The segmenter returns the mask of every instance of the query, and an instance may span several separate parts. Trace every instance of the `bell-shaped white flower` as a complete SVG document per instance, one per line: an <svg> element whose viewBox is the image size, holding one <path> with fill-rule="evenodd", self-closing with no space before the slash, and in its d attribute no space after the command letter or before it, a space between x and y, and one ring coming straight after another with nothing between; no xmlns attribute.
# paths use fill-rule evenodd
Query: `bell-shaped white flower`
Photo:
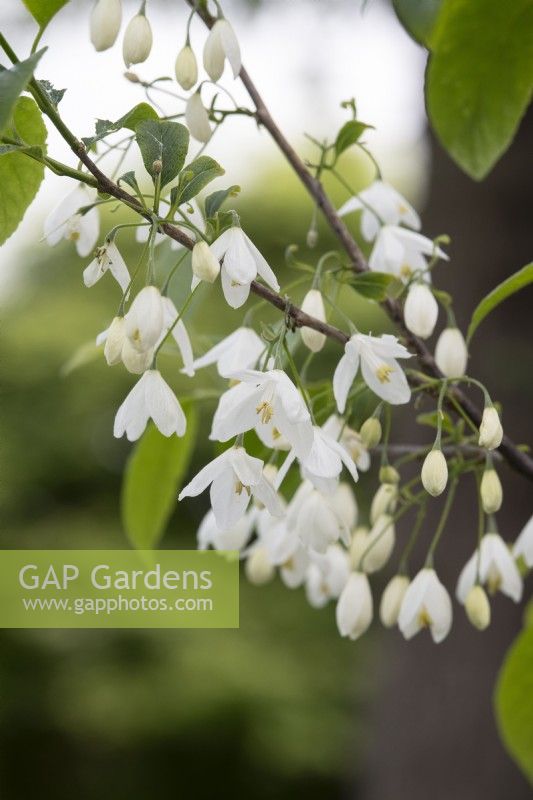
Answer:
<svg viewBox="0 0 533 800"><path fill-rule="evenodd" d="M354 530L349 547L349 556L352 569L357 569L362 557L368 546L368 539L369 529L365 526L359 526Z"/></svg>
<svg viewBox="0 0 533 800"><path fill-rule="evenodd" d="M388 561L394 548L396 539L395 534L395 527L390 515L384 514L378 518L371 528L366 541L366 547L360 561L358 568L368 573L372 573L381 569Z"/></svg>
<svg viewBox="0 0 533 800"><path fill-rule="evenodd" d="M345 345L345 351L336 368L333 379L333 390L339 412L344 413L349 392L360 366L363 378L371 390L383 399L392 404L402 404L409 401L411 394L405 374L399 365L397 359L412 357L407 349L399 343L396 337L386 334L379 337L355 333Z"/></svg>
<svg viewBox="0 0 533 800"><path fill-rule="evenodd" d="M393 483L382 483L373 497L370 510L370 521L372 525L383 515L393 513L396 508L399 493L397 484Z"/></svg>
<svg viewBox="0 0 533 800"><path fill-rule="evenodd" d="M473 626L480 630L484 630L490 625L491 614L490 603L484 590L480 585L475 585L469 590L464 604L466 613L469 620Z"/></svg>
<svg viewBox="0 0 533 800"><path fill-rule="evenodd" d="M522 530L515 542L513 548L513 554L516 559L522 557L525 563L529 567L533 567L533 517L531 517Z"/></svg>
<svg viewBox="0 0 533 800"><path fill-rule="evenodd" d="M344 420L335 414L331 414L322 427L323 432L339 442L347 450L358 470L367 471L370 466L370 456L360 434L345 424Z"/></svg>
<svg viewBox="0 0 533 800"><path fill-rule="evenodd" d="M368 628L372 620L373 612L373 600L367 576L360 572L352 572L339 598L336 609L336 622L340 635L356 641Z"/></svg>
<svg viewBox="0 0 533 800"><path fill-rule="evenodd" d="M445 377L452 378L462 377L465 373L468 357L468 353L466 343L460 330L455 327L448 327L442 331L437 341L435 352L435 358L437 365Z"/></svg>
<svg viewBox="0 0 533 800"><path fill-rule="evenodd" d="M134 347L126 335L122 347L121 358L124 365L129 372L135 374L141 374L151 367L154 356L155 348L150 348L144 351L140 351Z"/></svg>
<svg viewBox="0 0 533 800"><path fill-rule="evenodd" d="M423 463L421 473L421 479L425 490L433 497L440 496L446 487L448 479L448 468L446 460L441 450L437 448L431 450L427 455Z"/></svg>
<svg viewBox="0 0 533 800"><path fill-rule="evenodd" d="M146 351L155 346L163 333L165 322L165 307L161 293L157 287L151 285L143 288L135 297L125 317L126 323L125 332L133 347L140 352Z"/></svg>
<svg viewBox="0 0 533 800"><path fill-rule="evenodd" d="M252 328L240 327L193 362L193 367L197 370L216 363L218 373L221 377L228 378L238 372L249 369L254 368L265 349L265 343Z"/></svg>
<svg viewBox="0 0 533 800"><path fill-rule="evenodd" d="M458 601L464 604L471 589L478 583L486 586L491 594L500 591L518 603L522 597L523 585L522 578L511 553L507 545L498 534L490 532L481 539L480 548L475 551L461 572L457 586L456 594Z"/></svg>
<svg viewBox="0 0 533 800"><path fill-rule="evenodd" d="M428 627L434 642L439 643L445 639L450 630L453 616L451 599L444 585L440 582L434 569L423 567L408 586L401 605L398 621L399 627L404 637L409 640L421 630Z"/></svg>
<svg viewBox="0 0 533 800"><path fill-rule="evenodd" d="M409 585L409 579L404 575L396 575L390 580L385 589L381 598L380 607L380 618L383 625L388 628L393 627L397 623L402 602Z"/></svg>
<svg viewBox="0 0 533 800"><path fill-rule="evenodd" d="M344 465L355 482L358 480L357 470L354 462L347 450L341 443L328 434L326 430L315 425L313 429L313 439L311 448L308 454L300 459L303 476L311 481L316 487L326 491L333 491Z"/></svg>
<svg viewBox="0 0 533 800"><path fill-rule="evenodd" d="M253 509L245 514L232 526L224 530L219 529L212 509L209 510L201 521L197 534L198 549L203 550L207 549L211 547L218 550L242 550L246 545L251 537L255 521L256 512Z"/></svg>
<svg viewBox="0 0 533 800"><path fill-rule="evenodd" d="M480 495L483 509L486 514L494 514L501 509L503 498L503 489L498 474L494 468L488 468L484 470L480 485Z"/></svg>
<svg viewBox="0 0 533 800"><path fill-rule="evenodd" d="M432 292L427 283L419 282L410 286L405 303L404 310L404 317L407 328L416 335L421 338L425 339L431 336L434 330L438 316L438 304Z"/></svg>
<svg viewBox="0 0 533 800"><path fill-rule="evenodd" d="M417 213L404 197L391 185L381 180L377 180L356 196L349 199L338 211L339 217L362 209L361 220L361 232L366 241L374 241L382 224L397 225L401 223L416 230L420 230L421 224L420 219Z"/></svg>
<svg viewBox="0 0 533 800"><path fill-rule="evenodd" d="M326 315L324 303L321 292L316 289L312 289L307 292L302 303L301 310L306 313L322 322L326 322ZM320 351L323 347L326 341L326 335L323 333L312 328L305 326L301 328L301 334L302 340L309 350L315 353Z"/></svg>
<svg viewBox="0 0 533 800"><path fill-rule="evenodd" d="M358 517L358 508L355 496L352 487L346 482L341 482L337 487L332 498L332 502L336 509L337 513L342 520L346 528L351 531L357 523Z"/></svg>
<svg viewBox="0 0 533 800"><path fill-rule="evenodd" d="M137 64L145 61L150 54L153 42L153 37L150 24L144 13L140 12L131 19L126 28L123 41L123 58L127 69L133 64Z"/></svg>
<svg viewBox="0 0 533 800"><path fill-rule="evenodd" d="M340 538L347 547L350 542L350 533L345 524L345 520L334 502L333 498L314 488L310 482L304 481L300 486L291 501L287 511L287 525L290 530L294 530L305 547L317 553L325 553L329 545L336 543Z"/></svg>
<svg viewBox="0 0 533 800"><path fill-rule="evenodd" d="M305 458L310 451L313 441L313 429L308 411L300 392L284 372L280 370L261 372L253 370L245 370L234 373L233 377L240 382L222 395L213 419L212 429L210 438L219 441L226 441L253 428L267 427L278 432L292 445L298 458Z"/></svg>
<svg viewBox="0 0 533 800"><path fill-rule="evenodd" d="M211 283L215 281L219 274L220 270L220 264L218 260L212 252L207 242L200 240L194 246L192 252L192 270L195 277L201 281L205 281Z"/></svg>
<svg viewBox="0 0 533 800"><path fill-rule="evenodd" d="M216 82L221 78L224 68L224 64L226 57L230 65L235 79L241 70L241 56L239 44L234 31L230 23L224 18L220 18L214 24L208 36L204 47L203 56L204 67L212 81Z"/></svg>
<svg viewBox="0 0 533 800"><path fill-rule="evenodd" d="M259 544L256 544L250 551L245 563L245 574L249 582L258 586L268 583L275 576L275 570L274 566L270 560L267 549Z"/></svg>
<svg viewBox="0 0 533 800"><path fill-rule="evenodd" d="M479 431L479 438L478 442L479 446L491 450L498 448L500 446L503 436L503 430L498 413L493 405L487 405L484 409L483 415Z"/></svg>
<svg viewBox="0 0 533 800"><path fill-rule="evenodd" d="M83 279L86 287L91 287L109 270L125 294L130 284L130 277L128 269L114 241L106 241L102 247L97 248L96 254L93 260L86 268L83 273Z"/></svg>
<svg viewBox="0 0 533 800"><path fill-rule="evenodd" d="M104 355L109 366L112 366L120 362L122 358L122 351L126 337L125 330L125 321L123 317L116 316L113 320L108 330L101 334L97 338L97 345L104 343Z"/></svg>
<svg viewBox="0 0 533 800"><path fill-rule="evenodd" d="M135 441L142 435L150 417L161 433L168 437L175 433L180 437L184 435L186 430L186 417L176 397L158 370L151 369L146 371L132 389L118 410L114 421L114 436L120 438L125 433L129 441Z"/></svg>
<svg viewBox="0 0 533 800"><path fill-rule="evenodd" d="M272 564L279 567L280 576L284 584L289 588L293 589L301 586L304 581L309 563L309 557L305 548L293 528L289 528L286 515L279 517L273 517L266 509L259 513L257 525L258 541L268 552L269 558Z"/></svg>
<svg viewBox="0 0 533 800"><path fill-rule="evenodd" d="M198 67L196 57L190 45L186 44L178 54L175 64L175 71L176 79L180 86L186 91L190 90L197 82L198 78Z"/></svg>
<svg viewBox="0 0 533 800"><path fill-rule="evenodd" d="M244 515L252 496L257 497L274 516L283 514L283 507L275 490L263 475L263 461L249 455L242 446L231 447L204 467L180 493L179 498L199 496L209 485L211 502L217 525L222 531L231 527Z"/></svg>
<svg viewBox="0 0 533 800"><path fill-rule="evenodd" d="M74 242L78 253L82 257L89 255L96 245L99 234L99 216L97 208L93 207L81 214L81 209L94 203L93 196L84 185L79 184L76 188L67 194L64 198L51 212L46 219L44 225L44 234L48 245L54 246L64 239Z"/></svg>
<svg viewBox="0 0 533 800"><path fill-rule="evenodd" d="M330 545L323 556L314 555L306 573L306 596L310 605L315 608L322 608L331 600L339 597L347 582L350 575L350 564L347 552L338 545Z"/></svg>
<svg viewBox="0 0 533 800"><path fill-rule="evenodd" d="M408 280L416 273L424 274L427 270L427 257L437 257L448 260L446 253L431 240L423 235L407 229L391 225L385 225L380 229L369 259L369 266L371 270L388 273L402 280Z"/></svg>
<svg viewBox="0 0 533 800"><path fill-rule="evenodd" d="M185 121L192 137L198 141L205 144L210 140L212 134L212 130L207 109L205 107L202 102L200 90L198 90L190 96L186 104L185 111Z"/></svg>
<svg viewBox="0 0 533 800"><path fill-rule="evenodd" d="M99 52L104 51L112 47L116 40L120 29L122 18L122 9L121 0L97 0L91 13L90 22L90 37L95 50Z"/></svg>
<svg viewBox="0 0 533 800"><path fill-rule="evenodd" d="M265 259L240 226L234 225L225 231L211 245L211 250L217 259L222 262L221 274L222 286L226 300L231 307L238 308L245 303L249 295L251 282L259 275L272 290L279 291L279 284L275 275Z"/></svg>

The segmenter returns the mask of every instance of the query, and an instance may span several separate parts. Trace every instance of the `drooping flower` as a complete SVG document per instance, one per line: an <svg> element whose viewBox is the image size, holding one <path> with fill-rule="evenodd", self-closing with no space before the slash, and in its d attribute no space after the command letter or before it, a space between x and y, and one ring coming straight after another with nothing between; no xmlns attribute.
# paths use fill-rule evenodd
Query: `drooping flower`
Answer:
<svg viewBox="0 0 533 800"><path fill-rule="evenodd" d="M185 111L185 120L191 135L198 141L205 144L211 139L212 131L208 113L202 101L201 97L200 88L189 97L186 104Z"/></svg>
<svg viewBox="0 0 533 800"><path fill-rule="evenodd" d="M121 0L97 0L92 10L90 20L90 37L95 50L99 52L104 51L112 47L116 40L120 29L122 17L122 9Z"/></svg>
<svg viewBox="0 0 533 800"><path fill-rule="evenodd" d="M129 441L135 441L142 435L150 417L162 434L168 437L175 433L179 436L184 436L186 429L186 417L176 397L158 370L149 369L145 372L132 389L118 410L114 421L114 437L121 438L125 433Z"/></svg>
<svg viewBox="0 0 533 800"><path fill-rule="evenodd" d="M123 41L123 56L126 67L128 68L133 64L137 64L145 61L150 54L153 42L153 37L150 24L144 12L140 12L131 19L126 28Z"/></svg>
<svg viewBox="0 0 533 800"><path fill-rule="evenodd" d="M287 515L287 525L290 530L294 530L302 543L307 548L317 553L325 553L329 545L336 543L340 538L347 547L350 542L350 533L346 525L346 521L335 502L333 497L325 494L316 488L308 481L304 481L299 487L288 506Z"/></svg>
<svg viewBox="0 0 533 800"><path fill-rule="evenodd" d="M267 550L271 563L279 568L279 573L282 580L287 587L293 589L299 587L304 581L309 562L309 557L306 549L301 542L294 528L289 527L286 515L279 517L273 517L266 508L259 514L257 525L258 543Z"/></svg>
<svg viewBox="0 0 533 800"><path fill-rule="evenodd" d="M315 608L322 608L331 600L339 597L347 582L350 574L350 563L347 551L338 545L330 545L323 555L313 555L311 562L308 567L305 580L306 596L311 606Z"/></svg>
<svg viewBox="0 0 533 800"><path fill-rule="evenodd" d="M203 59L204 67L212 81L216 82L221 78L224 68L224 62L227 57L235 79L238 75L241 68L241 54L238 40L230 23L224 18L220 18L214 24L206 40L203 53Z"/></svg>
<svg viewBox="0 0 533 800"><path fill-rule="evenodd" d="M220 272L220 263L211 250L207 242L200 240L194 246L192 252L192 268L193 274L198 281L205 281L213 284Z"/></svg>
<svg viewBox="0 0 533 800"><path fill-rule="evenodd" d="M160 290L152 285L144 287L135 297L125 317L125 332L133 347L140 352L146 351L155 346L163 333L165 321L165 308Z"/></svg>
<svg viewBox="0 0 533 800"><path fill-rule="evenodd" d="M343 414L351 386L361 365L362 376L370 389L383 399L392 404L402 404L409 401L411 393L404 373L396 359L412 357L407 349L394 336L385 334L380 337L355 333L345 345L345 351L336 368L333 379L333 390L339 412Z"/></svg>
<svg viewBox="0 0 533 800"><path fill-rule="evenodd" d="M372 241L377 235L382 224L397 226L401 223L418 231L421 226L420 218L408 201L391 185L378 179L357 195L349 199L338 211L339 216L343 216L361 209L361 232L366 241Z"/></svg>
<svg viewBox="0 0 533 800"><path fill-rule="evenodd" d="M468 357L468 353L466 343L460 330L455 327L450 327L443 330L438 339L435 350L435 358L437 365L445 377L452 378L462 377L465 373Z"/></svg>
<svg viewBox="0 0 533 800"><path fill-rule="evenodd" d="M189 377L193 377L195 373L193 351L189 335L182 319L176 320L178 316L178 312L172 300L168 296L162 297L163 307L164 327L162 333L158 342L156 342L156 346L165 338L168 331L172 329L172 335L179 349L183 362L183 367L181 371Z"/></svg>
<svg viewBox="0 0 533 800"><path fill-rule="evenodd" d="M375 521L366 539L366 547L362 555L361 561L358 568L367 573L372 573L382 569L389 559L394 548L396 539L394 523L390 515L384 514Z"/></svg>
<svg viewBox="0 0 533 800"><path fill-rule="evenodd" d="M326 315L323 298L321 292L316 289L312 289L307 292L302 303L301 310L306 313L322 322L326 322ZM326 334L309 327L305 326L301 328L301 334L302 340L309 350L315 353L320 351L324 346L326 339Z"/></svg>
<svg viewBox="0 0 533 800"><path fill-rule="evenodd" d="M370 466L370 456L367 448L360 434L345 424L345 421L335 414L332 414L322 426L323 432L339 442L346 449L353 460L358 470L367 471Z"/></svg>
<svg viewBox="0 0 533 800"><path fill-rule="evenodd" d="M484 589L479 585L475 585L469 590L464 604L466 613L469 620L473 626L480 630L486 629L490 625L491 614L490 603Z"/></svg>
<svg viewBox="0 0 533 800"><path fill-rule="evenodd" d="M446 460L441 450L437 448L431 450L427 455L423 463L421 473L421 478L424 488L431 496L436 497L440 495L446 487L448 479L448 468Z"/></svg>
<svg viewBox="0 0 533 800"><path fill-rule="evenodd" d="M523 587L522 578L511 553L507 545L498 534L489 531L481 540L480 546L473 554L460 573L456 593L458 601L464 604L471 589L478 583L486 585L490 593L500 591L518 603L521 599Z"/></svg>
<svg viewBox="0 0 533 800"><path fill-rule="evenodd" d="M404 575L395 575L388 583L382 595L380 605L380 618L383 625L388 628L393 627L398 621L401 605L409 584L409 579Z"/></svg>
<svg viewBox="0 0 533 800"><path fill-rule="evenodd" d="M480 485L480 493L483 509L486 514L495 514L501 507L503 499L503 492L501 483L498 474L494 468L488 468L484 470Z"/></svg>
<svg viewBox="0 0 533 800"><path fill-rule="evenodd" d="M242 446L234 446L225 451L205 466L180 493L179 498L199 496L209 485L211 502L217 525L222 530L232 527L244 514L252 496L257 497L274 517L283 514L283 507L275 490L263 474L263 461L249 455Z"/></svg>
<svg viewBox="0 0 533 800"><path fill-rule="evenodd" d="M118 316L113 319L109 328L97 337L96 344L104 343L104 355L109 366L112 366L120 362L122 358L122 351L126 337L125 330L125 321L123 317Z"/></svg>
<svg viewBox="0 0 533 800"><path fill-rule="evenodd" d="M83 273L83 279L86 287L91 287L109 270L125 294L130 284L130 277L128 269L114 241L106 241L102 247L97 248L96 254L93 260L86 268Z"/></svg>
<svg viewBox="0 0 533 800"><path fill-rule="evenodd" d="M451 599L444 585L440 582L434 569L430 568L422 568L409 585L402 601L398 621L399 628L406 639L410 639L425 627L429 628L434 643L439 643L445 639L451 627L453 615Z"/></svg>
<svg viewBox="0 0 533 800"><path fill-rule="evenodd" d="M370 515L370 521L373 525L383 514L389 514L394 512L397 504L399 492L397 483L381 483L371 502Z"/></svg>
<svg viewBox="0 0 533 800"><path fill-rule="evenodd" d="M427 257L437 257L448 260L446 253L431 240L424 236L408 229L391 225L385 225L380 229L369 259L369 266L371 270L388 273L403 280L408 280L416 273L425 274L428 266Z"/></svg>
<svg viewBox="0 0 533 800"><path fill-rule="evenodd" d="M371 449L375 447L380 442L382 434L382 427L380 421L377 417L370 417L365 420L362 425L360 430L360 434L362 441L366 448Z"/></svg>
<svg viewBox="0 0 533 800"><path fill-rule="evenodd" d="M328 492L334 491L344 465L350 474L355 483L358 479L357 469L354 462L344 445L331 436L324 428L314 425L312 446L308 454L300 459L303 476L311 481L316 487Z"/></svg>
<svg viewBox="0 0 533 800"><path fill-rule="evenodd" d="M67 194L64 198L51 212L46 219L44 225L44 234L47 242L50 246L54 246L64 239L74 242L78 253L82 257L89 255L96 245L99 234L99 216L97 208L94 206L82 214L80 210L94 203L92 196L84 185L79 184L76 188Z"/></svg>
<svg viewBox="0 0 533 800"><path fill-rule="evenodd" d="M221 274L222 286L226 300L231 307L238 308L245 303L249 295L251 282L259 275L273 290L279 291L279 284L275 275L265 259L240 226L234 225L222 233L211 245L211 250L217 259L222 262Z"/></svg>
<svg viewBox="0 0 533 800"><path fill-rule="evenodd" d="M268 551L260 545L255 545L250 551L245 563L245 574L250 583L260 586L266 584L274 577L275 573L274 565L270 562Z"/></svg>
<svg viewBox="0 0 533 800"><path fill-rule="evenodd" d="M210 547L219 550L241 550L244 548L251 536L255 522L256 514L255 509L252 509L246 513L232 526L222 531L217 525L213 510L209 509L201 522L197 532L198 548L204 550Z"/></svg>
<svg viewBox="0 0 533 800"><path fill-rule="evenodd" d="M427 283L422 282L418 282L409 287L404 308L404 317L407 328L416 335L421 338L425 339L431 336L434 330L438 316L438 304L432 292Z"/></svg>
<svg viewBox="0 0 533 800"><path fill-rule="evenodd" d="M533 567L533 517L531 517L522 530L514 544L513 551L513 556L517 559L521 556L528 567Z"/></svg>
<svg viewBox="0 0 533 800"><path fill-rule="evenodd" d="M237 372L255 367L259 358L265 350L265 344L252 328L241 327L225 338L192 363L195 370L214 364L216 365L220 377L229 378Z"/></svg>
<svg viewBox="0 0 533 800"><path fill-rule="evenodd" d="M198 67L196 57L190 45L186 44L178 54L175 64L175 71L176 79L180 86L186 91L192 88L196 83L198 79Z"/></svg>
<svg viewBox="0 0 533 800"><path fill-rule="evenodd" d="M360 572L352 572L339 598L336 608L336 622L340 635L356 641L368 628L372 620L373 612L373 600L367 576Z"/></svg>
<svg viewBox="0 0 533 800"><path fill-rule="evenodd" d="M478 442L479 446L491 450L498 448L500 446L503 436L503 430L498 413L493 405L487 405L484 409L483 415L479 431L479 438Z"/></svg>

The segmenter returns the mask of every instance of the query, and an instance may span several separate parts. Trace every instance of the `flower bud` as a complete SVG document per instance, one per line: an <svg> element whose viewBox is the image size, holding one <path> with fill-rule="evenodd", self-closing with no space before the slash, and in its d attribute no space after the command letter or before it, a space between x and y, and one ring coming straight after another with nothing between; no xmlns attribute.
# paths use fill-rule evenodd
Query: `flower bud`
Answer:
<svg viewBox="0 0 533 800"><path fill-rule="evenodd" d="M395 543L395 527L391 517L385 513L375 523L368 534L367 549L361 564L361 569L367 573L371 573L380 570L387 562L393 550Z"/></svg>
<svg viewBox="0 0 533 800"><path fill-rule="evenodd" d="M503 436L503 430L498 413L493 405L485 406L479 432L479 446L484 447L490 450L496 449L500 446Z"/></svg>
<svg viewBox="0 0 533 800"><path fill-rule="evenodd" d="M199 90L188 99L185 110L185 119L190 132L194 139L203 143L207 143L211 137L212 131L209 119L208 113L203 104Z"/></svg>
<svg viewBox="0 0 533 800"><path fill-rule="evenodd" d="M154 286L145 286L136 296L125 318L125 333L132 346L139 352L145 351L155 346L163 332L164 324L164 306L162 297L158 288Z"/></svg>
<svg viewBox="0 0 533 800"><path fill-rule="evenodd" d="M448 469L445 457L440 449L434 449L429 452L424 461L421 472L421 477L424 488L431 496L435 497L440 495L446 487L448 479Z"/></svg>
<svg viewBox="0 0 533 800"><path fill-rule="evenodd" d="M176 80L183 89L187 91L195 85L198 79L198 69L196 57L192 49L189 45L185 45L178 55L176 60L175 67Z"/></svg>
<svg viewBox="0 0 533 800"><path fill-rule="evenodd" d="M97 52L106 50L113 46L119 33L122 17L122 13L121 0L99 0L93 8L90 19L90 35L91 41Z"/></svg>
<svg viewBox="0 0 533 800"><path fill-rule="evenodd" d="M371 501L370 520L371 524L375 523L379 517L395 510L398 496L398 488L396 483L382 483Z"/></svg>
<svg viewBox="0 0 533 800"><path fill-rule="evenodd" d="M371 591L367 576L360 572L354 572L350 576L339 598L336 609L336 620L338 629L341 636L347 636L354 641L365 632L371 623L373 614L373 604Z"/></svg>
<svg viewBox="0 0 533 800"><path fill-rule="evenodd" d="M344 525L349 532L355 525L357 520L358 512L357 506L353 490L349 484L345 482L340 482L331 498L331 503L337 515Z"/></svg>
<svg viewBox="0 0 533 800"><path fill-rule="evenodd" d="M194 246L192 253L192 268L193 274L199 279L211 283L215 281L220 271L220 264L208 244L204 241L200 239Z"/></svg>
<svg viewBox="0 0 533 800"><path fill-rule="evenodd" d="M322 322L326 322L326 317L324 304L321 292L315 289L311 289L306 294L301 307L302 311L314 317ZM309 327L305 326L301 328L301 336L304 343L312 352L319 352L324 346L326 339L326 335Z"/></svg>
<svg viewBox="0 0 533 800"><path fill-rule="evenodd" d="M306 242L307 246L311 249L315 248L318 242L319 237L317 228L313 224L309 229L306 236Z"/></svg>
<svg viewBox="0 0 533 800"><path fill-rule="evenodd" d="M425 283L416 283L409 288L404 308L404 317L407 328L416 335L424 339L428 338L432 334L436 324L438 316L438 304L429 286Z"/></svg>
<svg viewBox="0 0 533 800"><path fill-rule="evenodd" d="M113 320L108 330L104 348L104 355L109 366L115 365L121 361L123 347L125 339L125 322L123 317L116 316Z"/></svg>
<svg viewBox="0 0 533 800"><path fill-rule="evenodd" d="M379 477L380 483L398 484L400 480L400 475L394 467L390 465L387 465L380 468Z"/></svg>
<svg viewBox="0 0 533 800"><path fill-rule="evenodd" d="M135 64L143 62L148 58L152 47L153 39L151 27L144 13L139 13L130 20L125 32L123 42L123 56L126 67Z"/></svg>
<svg viewBox="0 0 533 800"><path fill-rule="evenodd" d="M153 175L157 175L161 173L163 166L163 162L159 159L157 159L153 161L152 166L152 171Z"/></svg>
<svg viewBox="0 0 533 800"><path fill-rule="evenodd" d="M362 424L360 431L360 435L364 445L368 449L375 447L380 442L382 434L382 427L378 417L370 417Z"/></svg>
<svg viewBox="0 0 533 800"><path fill-rule="evenodd" d="M401 605L410 581L405 575L396 575L388 583L383 593L380 604L380 618L383 625L388 628L392 627L397 623Z"/></svg>
<svg viewBox="0 0 533 800"><path fill-rule="evenodd" d="M213 26L208 36L204 47L203 58L204 67L212 81L217 82L223 74L225 57L229 60L233 73L235 79L239 73L241 68L241 57L239 44L234 31L230 23L224 18L219 18Z"/></svg>
<svg viewBox="0 0 533 800"><path fill-rule="evenodd" d="M254 549L247 558L245 565L245 574L250 583L257 585L263 585L267 583L274 577L275 569L269 559L267 551L265 547L259 546Z"/></svg>
<svg viewBox="0 0 533 800"><path fill-rule="evenodd" d="M353 569L357 569L361 558L368 545L368 528L361 526L354 531L350 546L350 563Z"/></svg>
<svg viewBox="0 0 533 800"><path fill-rule="evenodd" d="M475 585L470 590L466 598L465 605L465 610L468 618L473 626L480 630L486 629L490 625L491 613L490 604L486 593L480 585Z"/></svg>
<svg viewBox="0 0 533 800"><path fill-rule="evenodd" d="M484 471L481 482L480 491L482 506L486 514L494 514L501 508L503 497L503 492L501 483L495 468L489 468Z"/></svg>
<svg viewBox="0 0 533 800"><path fill-rule="evenodd" d="M454 327L443 330L437 342L435 353L435 359L437 364L443 375L449 378L455 378L464 376L468 357L466 343L462 334L458 328Z"/></svg>

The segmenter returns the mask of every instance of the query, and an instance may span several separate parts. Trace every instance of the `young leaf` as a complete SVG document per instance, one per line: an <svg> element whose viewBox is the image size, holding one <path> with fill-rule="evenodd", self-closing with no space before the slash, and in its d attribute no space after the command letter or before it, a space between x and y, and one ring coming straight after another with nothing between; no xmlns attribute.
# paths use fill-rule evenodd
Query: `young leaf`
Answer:
<svg viewBox="0 0 533 800"><path fill-rule="evenodd" d="M236 197L240 191L240 186L234 185L226 189L216 191L210 195L205 200L205 214L206 218L213 218L228 197Z"/></svg>
<svg viewBox="0 0 533 800"><path fill-rule="evenodd" d="M165 120L145 120L137 125L136 136L146 170L154 178L153 163L160 160L162 164L161 175L161 186L164 186L174 179L183 167L189 144L189 133L186 127L179 123Z"/></svg>
<svg viewBox="0 0 533 800"><path fill-rule="evenodd" d="M409 35L417 42L427 47L431 46L430 45L431 38L435 25L443 0L393 0L393 7L400 22Z"/></svg>
<svg viewBox="0 0 533 800"><path fill-rule="evenodd" d="M373 127L357 120L350 120L343 125L336 138L335 147L337 157L348 148L359 141L360 138L364 131Z"/></svg>
<svg viewBox="0 0 533 800"><path fill-rule="evenodd" d="M55 15L69 0L23 0L24 4L30 12L39 25L40 29L44 29Z"/></svg>
<svg viewBox="0 0 533 800"><path fill-rule="evenodd" d="M19 152L6 152L0 159L0 234L0 246L16 230L30 204L36 195L44 176L44 165ZM16 103L13 118L17 133L28 145L44 149L46 141L46 129L40 112L35 102L30 97L20 97Z"/></svg>
<svg viewBox="0 0 533 800"><path fill-rule="evenodd" d="M470 322L467 334L467 342L470 341L476 329L489 313L495 309L500 303L523 288L533 283L533 261L506 279L482 299L474 311Z"/></svg>
<svg viewBox="0 0 533 800"><path fill-rule="evenodd" d="M5 69L0 72L0 131L3 131L6 126L10 121L13 110L18 98L25 88L32 76L38 62L46 48L44 48L28 58L14 65L9 69Z"/></svg>
<svg viewBox="0 0 533 800"><path fill-rule="evenodd" d="M349 282L352 288L359 294L367 299L380 302L386 298L388 285L394 280L394 276L385 273L369 272L358 274L354 273L353 278L351 275Z"/></svg>
<svg viewBox="0 0 533 800"><path fill-rule="evenodd" d="M53 105L57 107L64 95L67 89L56 89L50 81L44 80L38 80L38 83L44 91Z"/></svg>
<svg viewBox="0 0 533 800"><path fill-rule="evenodd" d="M128 461L122 486L121 507L123 524L129 539L133 546L138 549L150 549L156 546L163 534L171 514L175 508L180 487L186 474L195 443L197 426L197 414L193 404L183 406L187 419L187 430L184 437L164 437L151 422L137 444Z"/></svg>
<svg viewBox="0 0 533 800"><path fill-rule="evenodd" d="M158 116L154 109L147 103L143 102L138 104L115 122L109 120L97 119L95 125L95 135L90 137L82 137L82 140L88 148L109 134L125 128L135 131L138 124L146 120L157 120Z"/></svg>
<svg viewBox="0 0 533 800"><path fill-rule="evenodd" d="M483 4L469 0L448 0L443 5L431 40L432 51L426 75L426 100L429 116L438 137L451 156L472 178L480 180L487 174L511 143L531 96L533 69L533 5L530 0L513 0L512 4L497 0L484 0Z"/></svg>
<svg viewBox="0 0 533 800"><path fill-rule="evenodd" d="M177 194L181 203L187 202L196 196L211 181L224 174L225 170L213 159L207 156L200 156L184 168L180 175Z"/></svg>

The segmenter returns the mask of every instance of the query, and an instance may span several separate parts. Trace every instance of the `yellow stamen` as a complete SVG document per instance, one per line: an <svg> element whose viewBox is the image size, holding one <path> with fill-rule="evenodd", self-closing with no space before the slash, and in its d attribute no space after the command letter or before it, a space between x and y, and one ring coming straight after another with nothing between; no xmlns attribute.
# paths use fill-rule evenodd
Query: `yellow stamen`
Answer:
<svg viewBox="0 0 533 800"><path fill-rule="evenodd" d="M403 278L408 278L412 275L412 271L409 265L407 264L403 264L400 269L400 276Z"/></svg>
<svg viewBox="0 0 533 800"><path fill-rule="evenodd" d="M268 424L273 416L274 411L272 406L268 401L263 401L258 407L257 405L256 411L260 416L261 422L264 424Z"/></svg>
<svg viewBox="0 0 533 800"><path fill-rule="evenodd" d="M432 620L430 616L425 607L423 607L418 616L418 621L421 627L428 627L432 624Z"/></svg>
<svg viewBox="0 0 533 800"><path fill-rule="evenodd" d="M250 498L251 492L250 487L245 485L240 481L236 481L235 486L235 492L236 494L241 495L243 490L247 493Z"/></svg>
<svg viewBox="0 0 533 800"><path fill-rule="evenodd" d="M385 364L383 364L378 367L376 371L376 375L380 383L386 383L390 382L390 374L394 371L392 367Z"/></svg>
<svg viewBox="0 0 533 800"><path fill-rule="evenodd" d="M272 430L272 437L275 441L276 440L281 437L281 433L278 429L274 427Z"/></svg>

